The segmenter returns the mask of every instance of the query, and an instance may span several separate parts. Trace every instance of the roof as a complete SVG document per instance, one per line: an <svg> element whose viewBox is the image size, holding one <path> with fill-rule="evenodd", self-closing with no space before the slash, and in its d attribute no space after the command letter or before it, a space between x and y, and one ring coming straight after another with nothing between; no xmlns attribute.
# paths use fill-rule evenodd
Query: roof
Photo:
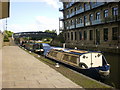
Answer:
<svg viewBox="0 0 120 90"><path fill-rule="evenodd" d="M88 53L102 53L99 51L92 51L80 50L69 49L65 49L60 47L54 47L51 49L56 50L62 52L70 53L71 54L80 55Z"/></svg>

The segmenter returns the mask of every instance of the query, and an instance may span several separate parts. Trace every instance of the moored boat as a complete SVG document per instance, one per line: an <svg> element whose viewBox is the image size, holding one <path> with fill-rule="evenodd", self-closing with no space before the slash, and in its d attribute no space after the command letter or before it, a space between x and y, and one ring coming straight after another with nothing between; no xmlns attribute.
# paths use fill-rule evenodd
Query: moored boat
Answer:
<svg viewBox="0 0 120 90"><path fill-rule="evenodd" d="M94 78L96 76L103 77L101 78L108 76L109 76L110 71L108 70L110 70L110 66L107 62L103 54L100 52L87 51L79 50L68 49L60 48L54 48L50 50L48 51L50 52L46 53L46 57L50 58L63 63L77 68L84 73L87 72L87 74L88 74L92 75L90 76ZM89 73L90 72L92 73Z"/></svg>

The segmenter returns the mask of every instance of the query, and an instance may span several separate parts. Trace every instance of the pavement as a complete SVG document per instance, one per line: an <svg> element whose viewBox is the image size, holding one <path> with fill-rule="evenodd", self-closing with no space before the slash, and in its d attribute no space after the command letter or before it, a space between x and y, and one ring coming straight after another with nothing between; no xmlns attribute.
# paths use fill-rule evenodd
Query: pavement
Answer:
<svg viewBox="0 0 120 90"><path fill-rule="evenodd" d="M2 34L0 32L0 90L2 87Z"/></svg>
<svg viewBox="0 0 120 90"><path fill-rule="evenodd" d="M37 59L33 56L23 50L17 46L4 46L3 48L2 57L3 55L2 66L2 88L82 88L82 87L76 84L67 78L65 77L61 74L47 65Z"/></svg>

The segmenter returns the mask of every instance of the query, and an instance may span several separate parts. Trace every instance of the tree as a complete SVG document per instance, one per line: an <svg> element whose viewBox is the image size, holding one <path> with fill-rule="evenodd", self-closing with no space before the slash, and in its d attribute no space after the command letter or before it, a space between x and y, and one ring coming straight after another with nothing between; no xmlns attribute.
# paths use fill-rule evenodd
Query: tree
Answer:
<svg viewBox="0 0 120 90"><path fill-rule="evenodd" d="M61 34L57 35L56 39L55 37L53 41L63 43L65 43L64 36L63 38L63 33L59 33Z"/></svg>
<svg viewBox="0 0 120 90"><path fill-rule="evenodd" d="M11 31L5 30L4 33L6 35L9 37L12 37L13 32Z"/></svg>
<svg viewBox="0 0 120 90"><path fill-rule="evenodd" d="M52 30L45 30L45 32L52 33L57 33L56 29L54 30L50 31Z"/></svg>

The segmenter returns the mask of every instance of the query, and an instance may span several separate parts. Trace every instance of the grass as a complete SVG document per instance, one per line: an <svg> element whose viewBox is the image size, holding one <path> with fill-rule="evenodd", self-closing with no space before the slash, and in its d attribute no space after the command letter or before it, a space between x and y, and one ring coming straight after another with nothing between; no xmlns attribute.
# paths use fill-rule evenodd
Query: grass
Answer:
<svg viewBox="0 0 120 90"><path fill-rule="evenodd" d="M83 87L84 88L113 88L109 86L98 82L94 80L87 78L85 76L78 73L62 65L61 64L59 68L56 68L55 65L56 63L55 62L45 58L42 56L38 57L38 55L32 52L33 53L30 53L32 55L39 60L48 65L52 68L54 69L69 79L79 85ZM30 52L28 51L26 49L26 53L27 51L28 53Z"/></svg>

